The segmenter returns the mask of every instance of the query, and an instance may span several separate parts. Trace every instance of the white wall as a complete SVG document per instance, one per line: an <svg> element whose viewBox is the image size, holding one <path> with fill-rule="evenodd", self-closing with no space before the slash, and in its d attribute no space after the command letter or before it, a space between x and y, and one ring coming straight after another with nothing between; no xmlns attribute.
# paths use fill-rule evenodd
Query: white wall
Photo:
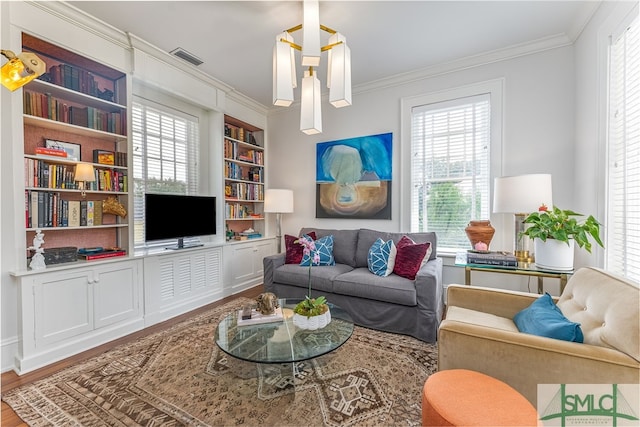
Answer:
<svg viewBox="0 0 640 427"><path fill-rule="evenodd" d="M294 192L295 213L283 216L283 233L296 234L302 226L314 226L326 228L355 228L366 227L384 230L400 231L400 182L399 177L400 157L400 102L403 97L413 96L500 78L504 79L503 162L502 171L493 171L493 176L512 175L527 173L549 173L553 174L554 202L561 207L569 208L573 206L574 136L574 75L573 46L566 46L426 78L395 86L360 93L354 91L352 106L336 110L323 101L323 134L308 137L298 130L299 107L293 106L268 116L270 136L268 182L271 187L292 188ZM315 219L315 143L393 131L393 151L392 220ZM497 230L492 249L510 249L513 238L512 216L507 215L493 215L492 222ZM458 267L445 272L445 283L462 281L464 276ZM526 290L526 279L515 280L516 288Z"/></svg>

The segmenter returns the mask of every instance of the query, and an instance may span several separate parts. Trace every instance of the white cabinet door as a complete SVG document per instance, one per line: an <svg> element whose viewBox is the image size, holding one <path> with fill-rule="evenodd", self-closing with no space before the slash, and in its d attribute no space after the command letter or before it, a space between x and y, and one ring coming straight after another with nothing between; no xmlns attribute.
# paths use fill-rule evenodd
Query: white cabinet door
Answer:
<svg viewBox="0 0 640 427"><path fill-rule="evenodd" d="M227 277L225 277L225 281L230 287L231 292L227 292L227 294L234 294L261 283L263 279L263 258L274 253L275 253L275 241L272 239L229 244L225 249L225 261Z"/></svg>
<svg viewBox="0 0 640 427"><path fill-rule="evenodd" d="M34 350L40 349L52 344L90 331L94 328L93 315L93 289L89 284L91 280L91 271L82 270L38 276L33 282L33 287L30 292L33 305L29 307L23 306L23 310L33 310L34 325L33 323ZM30 315L23 312L23 318Z"/></svg>
<svg viewBox="0 0 640 427"><path fill-rule="evenodd" d="M141 299L140 294L142 289L137 263L124 263L113 266L96 268L93 273L94 302L95 310L95 327L100 328L131 318L143 315L140 305Z"/></svg>

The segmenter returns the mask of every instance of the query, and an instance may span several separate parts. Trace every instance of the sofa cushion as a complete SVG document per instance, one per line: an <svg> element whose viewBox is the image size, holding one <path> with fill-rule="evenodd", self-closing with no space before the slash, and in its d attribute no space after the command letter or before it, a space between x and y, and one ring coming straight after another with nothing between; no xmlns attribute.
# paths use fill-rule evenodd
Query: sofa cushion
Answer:
<svg viewBox="0 0 640 427"><path fill-rule="evenodd" d="M368 229L360 229L358 234L357 245L357 250L355 256L355 267L367 267L368 250L378 237L386 241L390 239L397 245L403 236L409 236L415 243L420 243L431 242L431 253L428 260L436 259L436 252L437 238L435 232L415 233L407 233L385 232Z"/></svg>
<svg viewBox="0 0 640 427"><path fill-rule="evenodd" d="M465 308L456 306L450 306L447 308L446 319L448 320L457 321L490 328L503 330L511 332L519 332L517 327L512 319L507 318L488 313Z"/></svg>
<svg viewBox="0 0 640 427"><path fill-rule="evenodd" d="M637 285L623 278L596 268L579 268L571 278L558 301L557 305L565 316L571 321L580 323L584 336L584 342L593 345L612 348L628 355L640 362L640 290Z"/></svg>
<svg viewBox="0 0 640 427"><path fill-rule="evenodd" d="M391 274L395 265L396 249L393 240L384 241L379 237L370 248L368 256L368 269L374 274L385 277Z"/></svg>
<svg viewBox="0 0 640 427"><path fill-rule="evenodd" d="M351 271L352 267L342 264L337 264L333 266L311 266L311 285L313 291L333 292L334 285L333 282L334 278L341 274ZM308 288L309 282L309 267L305 267L291 264L285 264L273 270L274 282L295 286L303 288ZM286 297L286 295L277 295L280 297Z"/></svg>
<svg viewBox="0 0 640 427"><path fill-rule="evenodd" d="M313 231L317 234L318 239L330 235L334 235L334 244L333 253L336 264L345 264L355 268L355 260L356 248L358 240L358 230L341 230L331 229L309 228L302 228L299 235L308 234ZM365 257L365 262L364 266L366 266L366 254Z"/></svg>
<svg viewBox="0 0 640 427"><path fill-rule="evenodd" d="M285 249L286 247L285 262L287 264L298 264L302 261L303 253L303 247L300 243L296 243L299 237L290 235L285 235ZM315 232L312 232L308 235L315 241L317 238Z"/></svg>
<svg viewBox="0 0 640 427"><path fill-rule="evenodd" d="M551 338L582 343L584 339L583 334L578 323L572 322L565 317L556 305L549 294L546 293L535 300L530 306L519 312L514 316L513 320L520 332Z"/></svg>
<svg viewBox="0 0 640 427"><path fill-rule="evenodd" d="M333 235L329 235L318 239L314 242L315 246L315 251L308 254L303 254L303 257L300 263L301 266L308 266L312 265L317 266L330 266L335 265L335 261L333 253L334 241ZM318 254L319 258L316 264L313 259L316 253Z"/></svg>
<svg viewBox="0 0 640 427"><path fill-rule="evenodd" d="M416 275L422 264L428 260L430 253L430 242L420 243L416 243L407 236L403 236L398 243L396 257L393 272L398 275L414 281Z"/></svg>
<svg viewBox="0 0 640 427"><path fill-rule="evenodd" d="M372 274L367 267L357 268L335 277L333 287L333 293L346 295L410 306L415 306L417 303L417 298L415 285L413 281L393 274L387 277L383 277Z"/></svg>

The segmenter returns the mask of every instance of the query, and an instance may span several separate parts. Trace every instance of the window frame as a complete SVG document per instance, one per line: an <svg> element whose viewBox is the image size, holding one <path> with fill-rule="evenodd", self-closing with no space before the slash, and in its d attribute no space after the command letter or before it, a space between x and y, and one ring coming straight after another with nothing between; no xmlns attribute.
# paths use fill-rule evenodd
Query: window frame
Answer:
<svg viewBox="0 0 640 427"><path fill-rule="evenodd" d="M401 98L401 143L400 210L400 230L411 231L411 188L412 176L411 165L412 111L414 107L485 94L490 94L490 126L489 186L489 218L496 229L495 241L497 246L506 244L507 248L511 239L504 235L503 215L496 216L492 215L493 185L494 178L503 175L502 165L503 133L504 78L500 78L445 90ZM459 250L449 251L438 249L439 255L454 255ZM512 226L505 229L510 230Z"/></svg>

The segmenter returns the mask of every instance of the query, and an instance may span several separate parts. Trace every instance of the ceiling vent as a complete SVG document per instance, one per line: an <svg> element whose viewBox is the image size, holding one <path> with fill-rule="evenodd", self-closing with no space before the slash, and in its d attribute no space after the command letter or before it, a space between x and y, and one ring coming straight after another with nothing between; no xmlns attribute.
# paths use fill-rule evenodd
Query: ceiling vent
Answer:
<svg viewBox="0 0 640 427"><path fill-rule="evenodd" d="M196 66L202 65L203 61L199 59L199 58L192 54L182 48L178 47L170 52L172 54Z"/></svg>

